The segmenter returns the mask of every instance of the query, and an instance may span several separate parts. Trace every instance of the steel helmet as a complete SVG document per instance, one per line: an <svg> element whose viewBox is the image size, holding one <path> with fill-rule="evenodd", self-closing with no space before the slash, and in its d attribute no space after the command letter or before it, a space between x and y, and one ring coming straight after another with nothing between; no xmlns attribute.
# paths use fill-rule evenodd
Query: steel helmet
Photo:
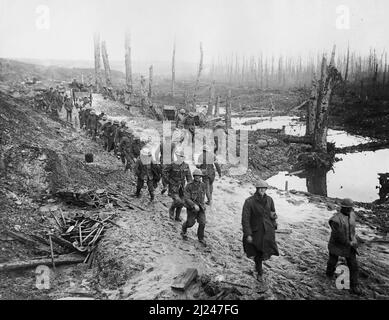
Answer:
<svg viewBox="0 0 389 320"><path fill-rule="evenodd" d="M103 115L102 119L105 120L107 120L107 116L105 115Z"/></svg>
<svg viewBox="0 0 389 320"><path fill-rule="evenodd" d="M186 112L186 110L182 108L182 110L181 108L179 112L182 114L185 114Z"/></svg>
<svg viewBox="0 0 389 320"><path fill-rule="evenodd" d="M226 125L222 122L220 121L215 124L215 128L223 127Z"/></svg>
<svg viewBox="0 0 389 320"><path fill-rule="evenodd" d="M114 124L119 124L119 121L118 120L114 120Z"/></svg>
<svg viewBox="0 0 389 320"><path fill-rule="evenodd" d="M203 174L201 170L200 169L196 169L194 170L192 175L195 176L203 176Z"/></svg>
<svg viewBox="0 0 389 320"><path fill-rule="evenodd" d="M204 151L205 151L209 152L210 150L209 146L208 145L204 145L202 149Z"/></svg>
<svg viewBox="0 0 389 320"><path fill-rule="evenodd" d="M126 121L123 120L121 121L120 122L121 125L126 125Z"/></svg>
<svg viewBox="0 0 389 320"><path fill-rule="evenodd" d="M353 200L349 198L346 198L341 201L341 206L347 208L352 208L354 205Z"/></svg>
<svg viewBox="0 0 389 320"><path fill-rule="evenodd" d="M255 187L258 188L268 188L269 186L267 182L261 179L258 179L255 183Z"/></svg>
<svg viewBox="0 0 389 320"><path fill-rule="evenodd" d="M93 109L92 111L91 109L90 114L96 114L96 113Z"/></svg>
<svg viewBox="0 0 389 320"><path fill-rule="evenodd" d="M141 154L144 156L152 156L151 150L150 150L146 148L145 148L141 150Z"/></svg>
<svg viewBox="0 0 389 320"><path fill-rule="evenodd" d="M176 155L181 157L185 157L185 155L184 150L181 149L177 149L175 152Z"/></svg>

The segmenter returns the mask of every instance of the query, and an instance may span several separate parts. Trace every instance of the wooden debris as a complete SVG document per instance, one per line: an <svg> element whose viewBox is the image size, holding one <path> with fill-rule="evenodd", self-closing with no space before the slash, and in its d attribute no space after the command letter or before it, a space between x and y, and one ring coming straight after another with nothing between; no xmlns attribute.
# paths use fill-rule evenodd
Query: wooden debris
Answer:
<svg viewBox="0 0 389 320"><path fill-rule="evenodd" d="M6 233L11 237L23 243L31 246L35 248L39 251L50 253L50 249L47 245L43 245L40 243L30 238L26 235L22 233L9 230L5 230L5 234Z"/></svg>
<svg viewBox="0 0 389 320"><path fill-rule="evenodd" d="M282 234L291 234L292 232L292 230L290 229L280 229L275 231L277 232L275 233Z"/></svg>
<svg viewBox="0 0 389 320"><path fill-rule="evenodd" d="M52 258L46 258L44 259L36 259L20 261L13 261L0 264L0 271L7 271L21 269L32 268L41 265L45 265L49 266L52 265ZM60 265L73 264L80 263L84 261L84 257L80 255L76 254L69 254L67 255L62 255L56 256L56 266Z"/></svg>
<svg viewBox="0 0 389 320"><path fill-rule="evenodd" d="M174 289L182 290L185 291L192 281L198 276L198 272L197 269L193 268L188 268L184 273L177 277L173 284L170 286Z"/></svg>

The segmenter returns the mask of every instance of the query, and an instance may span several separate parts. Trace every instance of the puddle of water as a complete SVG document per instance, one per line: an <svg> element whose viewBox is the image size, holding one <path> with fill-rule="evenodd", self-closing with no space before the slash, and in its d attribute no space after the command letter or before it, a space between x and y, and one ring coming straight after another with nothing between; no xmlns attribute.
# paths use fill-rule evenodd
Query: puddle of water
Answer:
<svg viewBox="0 0 389 320"><path fill-rule="evenodd" d="M344 198L348 197L354 200L364 202L370 202L379 199L377 186L379 185L378 178L378 173L389 172L389 149L382 150L337 155L343 161L335 162L333 171L323 172L319 170L315 170L315 172L306 172L299 176L287 176L288 172L281 172L267 180L269 184L280 189L285 189L285 181L288 181L289 190L293 189L331 197Z"/></svg>
<svg viewBox="0 0 389 320"><path fill-rule="evenodd" d="M299 117L283 116L278 116L274 117L268 117L232 118L232 124L235 129L246 130L254 131L260 129L282 129L285 125L285 133L289 135L298 136L305 136L305 122L299 121ZM334 142L337 147L344 147L356 145L363 143L373 142L373 140L369 138L350 134L345 131L328 129L328 142ZM251 121L253 120L257 120L260 122L250 125L243 125L247 121Z"/></svg>

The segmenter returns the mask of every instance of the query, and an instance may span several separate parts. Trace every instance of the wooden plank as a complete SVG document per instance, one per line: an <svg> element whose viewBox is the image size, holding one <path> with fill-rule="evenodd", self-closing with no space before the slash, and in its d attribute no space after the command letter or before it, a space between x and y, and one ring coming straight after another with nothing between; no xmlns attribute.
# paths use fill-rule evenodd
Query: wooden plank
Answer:
<svg viewBox="0 0 389 320"><path fill-rule="evenodd" d="M40 265L44 265L51 266L52 264L52 258L46 258L44 259L37 259L17 261L13 261L0 264L0 271L8 271L12 270L21 269L32 268ZM55 265L61 265L80 263L83 262L85 258L81 255L75 254L71 254L67 255L61 255L56 257Z"/></svg>
<svg viewBox="0 0 389 320"><path fill-rule="evenodd" d="M76 249L71 242L68 241L59 236L55 235L52 235L51 237L54 242L58 244L71 250L75 251Z"/></svg>
<svg viewBox="0 0 389 320"><path fill-rule="evenodd" d="M28 237L24 234L19 232L15 232L10 230L5 230L5 234L6 233L13 238L23 243L34 247L38 250L43 252L47 252L50 253L50 249L49 246L45 245L43 245L40 243Z"/></svg>
<svg viewBox="0 0 389 320"><path fill-rule="evenodd" d="M193 268L188 268L185 272L177 277L174 282L171 286L174 289L182 290L185 291L192 281L197 277L198 273L197 269Z"/></svg>
<svg viewBox="0 0 389 320"><path fill-rule="evenodd" d="M276 230L276 233L281 234L291 234L292 232L292 230L290 229L279 229L281 230Z"/></svg>

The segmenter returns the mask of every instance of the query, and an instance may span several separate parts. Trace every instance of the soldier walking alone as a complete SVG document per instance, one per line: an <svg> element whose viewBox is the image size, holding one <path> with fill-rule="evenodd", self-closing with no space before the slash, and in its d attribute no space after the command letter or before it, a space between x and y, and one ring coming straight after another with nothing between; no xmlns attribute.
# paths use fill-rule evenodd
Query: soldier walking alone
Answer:
<svg viewBox="0 0 389 320"><path fill-rule="evenodd" d="M330 226L332 231L328 245L329 253L329 259L327 263L327 267L326 274L329 278L333 277L335 271L339 256L345 257L350 273L350 291L355 294L360 295L361 291L358 284L358 266L356 258L357 250L357 243L355 231L355 214L353 211L353 201L350 199L344 199L341 204L340 212L334 214L329 221Z"/></svg>
<svg viewBox="0 0 389 320"><path fill-rule="evenodd" d="M243 207L242 214L243 244L244 251L249 258L254 257L255 267L257 274L257 279L261 282L263 273L262 262L269 259L272 255L279 256L278 249L275 238L275 231L277 228L275 208L273 200L270 196L266 195L266 191L269 185L264 181L260 179L255 185L256 189L256 193L252 196L246 199Z"/></svg>
<svg viewBox="0 0 389 320"><path fill-rule="evenodd" d="M206 221L204 200L205 196L206 188L205 184L201 180L203 173L198 169L194 169L193 176L194 180L186 185L184 192L185 205L187 209L187 219L182 226L182 230L181 235L185 241L187 238L187 229L192 227L195 223L196 219L199 225L198 227L197 234L199 242L205 246L207 245L204 239L204 233Z"/></svg>

